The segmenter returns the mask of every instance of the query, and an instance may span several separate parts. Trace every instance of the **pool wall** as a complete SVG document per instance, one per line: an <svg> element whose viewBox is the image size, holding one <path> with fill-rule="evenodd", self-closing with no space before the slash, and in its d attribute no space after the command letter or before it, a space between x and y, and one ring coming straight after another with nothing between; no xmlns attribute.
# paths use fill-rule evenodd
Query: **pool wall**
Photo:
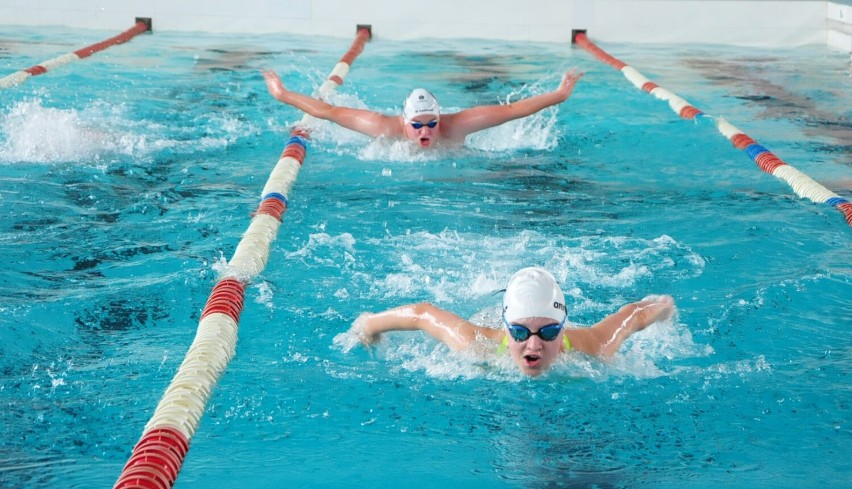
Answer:
<svg viewBox="0 0 852 489"><path fill-rule="evenodd" d="M595 40L611 42L688 43L718 43L739 45L784 47L808 44L826 44L839 49L852 50L852 0L819 1L814 0L531 0L523 3L507 0L494 0L487 3L453 0L431 0L426 3L408 3L395 0L240 0L126 0L121 2L104 0L0 0L0 23L18 25L59 25L78 28L118 30L132 25L135 17L152 17L155 31L199 31L221 33L284 33L349 37L355 33L355 24L370 24L376 39L455 38L477 38L519 41L570 42L572 29L586 29Z"/></svg>

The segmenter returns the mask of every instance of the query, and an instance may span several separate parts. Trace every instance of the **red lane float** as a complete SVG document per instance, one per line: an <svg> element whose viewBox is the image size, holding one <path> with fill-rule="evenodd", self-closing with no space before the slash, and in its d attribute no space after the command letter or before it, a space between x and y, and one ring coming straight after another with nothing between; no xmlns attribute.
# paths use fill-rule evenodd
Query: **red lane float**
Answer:
<svg viewBox="0 0 852 489"><path fill-rule="evenodd" d="M277 233L284 213L288 205L287 195L305 158L309 133L301 127L309 120L307 114L293 131L261 194L261 201L228 266L227 271L214 287L202 312L196 336L176 374L133 450L114 487L122 489L170 489L174 484L189 449L190 441L197 428L213 389L235 351L239 319L244 305L246 285L264 269L269 255L269 248ZM369 28L359 29L351 48L335 67L333 73L320 89L321 96L339 85L348 72L350 65L362 51L365 43L370 37ZM339 82L332 80L332 76L339 78Z"/></svg>
<svg viewBox="0 0 852 489"><path fill-rule="evenodd" d="M651 94L657 98L668 102L673 111L683 118L691 120L702 113L682 98L659 86L645 77L635 69L622 61L612 56L589 40L585 32L578 32L574 37L574 43L583 48L598 59L618 70L639 89Z"/></svg>
<svg viewBox="0 0 852 489"><path fill-rule="evenodd" d="M683 118L690 120L700 116L712 119L720 132L737 148L745 152L756 164L763 171L787 182L798 196L820 203L825 203L836 207L844 216L847 223L852 227L852 203L836 194L785 162L777 156L722 118L709 116L690 104L686 100L648 80L634 68L612 56L589 40L584 32L575 32L574 42L598 59L622 72L625 77L638 88L668 102L673 111Z"/></svg>
<svg viewBox="0 0 852 489"><path fill-rule="evenodd" d="M58 67L90 56L111 46L127 42L137 35L150 30L150 19L140 19L134 26L118 35L108 39L53 59L45 61L39 64L12 74L0 79L0 88L8 88L20 84L29 77L43 74Z"/></svg>

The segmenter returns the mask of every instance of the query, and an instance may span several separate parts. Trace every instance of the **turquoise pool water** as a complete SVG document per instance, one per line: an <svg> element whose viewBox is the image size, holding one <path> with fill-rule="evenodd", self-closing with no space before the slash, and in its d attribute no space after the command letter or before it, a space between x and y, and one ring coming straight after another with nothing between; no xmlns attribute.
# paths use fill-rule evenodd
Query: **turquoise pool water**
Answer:
<svg viewBox="0 0 852 489"><path fill-rule="evenodd" d="M328 124L318 123L266 271L248 287L236 354L214 391L175 487L492 487L569 488L851 487L850 371L852 304L851 231L835 208L799 199L785 183L765 174L706 122L689 123L578 48L562 45L452 40L402 43L379 40L370 42L333 101L395 113L412 85L429 87L448 110L533 94L554 88L562 71L573 66L587 72L570 100L561 107L472 137L466 149L421 154L402 144L375 142ZM204 302L246 226L298 113L269 98L258 70L273 67L292 88L312 92L349 46L350 39L154 33L4 90L0 104L0 249L5 258L0 331L0 487L108 487L114 483L193 338ZM846 198L852 196L852 94L848 55L816 47L770 51L720 46L602 45L605 49L710 114L722 115L792 165ZM550 268L566 290L571 322L588 326L626 302L651 294L670 293L678 304L678 318L635 335L610 364L572 356L537 381L523 378L501 362L484 363L450 352L420 334L391 334L373 351L351 346L344 333L359 313L424 300L494 324L500 289L513 271L529 264ZM0 27L0 76L112 36L118 32Z"/></svg>

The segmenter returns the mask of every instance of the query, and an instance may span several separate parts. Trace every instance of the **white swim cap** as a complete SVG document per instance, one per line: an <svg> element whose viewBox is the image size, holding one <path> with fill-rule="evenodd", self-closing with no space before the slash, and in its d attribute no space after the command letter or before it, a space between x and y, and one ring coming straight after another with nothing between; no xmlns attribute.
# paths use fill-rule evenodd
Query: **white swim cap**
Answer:
<svg viewBox="0 0 852 489"><path fill-rule="evenodd" d="M437 101L433 95L428 91L421 88L417 88L405 99L403 110L403 117L406 122L413 120L414 117L422 115L432 115L439 119L439 106Z"/></svg>
<svg viewBox="0 0 852 489"><path fill-rule="evenodd" d="M566 317L566 311L564 294L553 276L547 271L538 267L528 267L516 272L509 280L503 301L503 309L506 320L511 323L524 318L542 317L552 319L561 323Z"/></svg>

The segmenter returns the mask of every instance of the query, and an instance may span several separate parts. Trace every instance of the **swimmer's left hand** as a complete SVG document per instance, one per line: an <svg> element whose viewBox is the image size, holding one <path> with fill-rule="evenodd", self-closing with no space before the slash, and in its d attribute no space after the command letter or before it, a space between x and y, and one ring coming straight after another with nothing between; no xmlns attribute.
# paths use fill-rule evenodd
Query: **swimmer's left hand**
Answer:
<svg viewBox="0 0 852 489"><path fill-rule="evenodd" d="M271 70L262 70L262 74L266 82L267 88L270 94L278 100L283 101L285 95L288 91L284 86L278 74Z"/></svg>
<svg viewBox="0 0 852 489"><path fill-rule="evenodd" d="M655 295L644 298L640 304L643 304L646 309L642 312L647 316L646 320L649 324L669 319L674 313L675 308L673 296L668 295Z"/></svg>

